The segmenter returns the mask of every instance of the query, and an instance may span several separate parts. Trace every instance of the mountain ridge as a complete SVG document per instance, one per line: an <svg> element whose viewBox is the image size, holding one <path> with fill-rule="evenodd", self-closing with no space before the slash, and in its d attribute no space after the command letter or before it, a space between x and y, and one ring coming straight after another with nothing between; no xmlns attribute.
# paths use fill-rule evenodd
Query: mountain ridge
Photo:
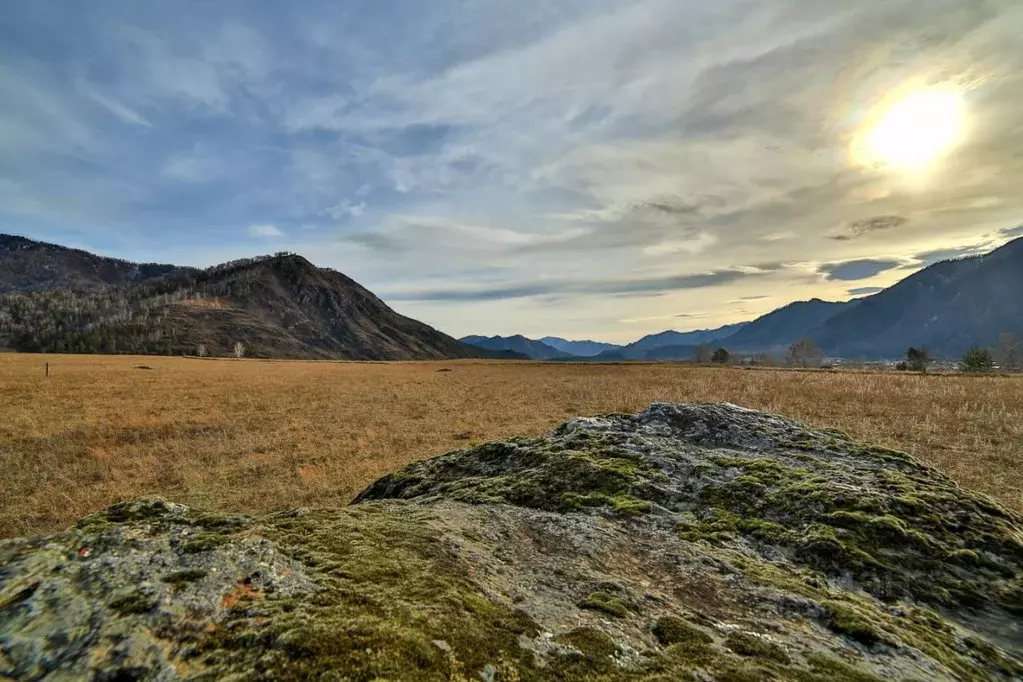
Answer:
<svg viewBox="0 0 1023 682"><path fill-rule="evenodd" d="M489 337L471 335L458 339L463 343L495 352L511 352L521 354L535 360L544 360L565 359L573 357L573 355L557 349L537 340L531 339L519 334L508 337L497 336Z"/></svg>
<svg viewBox="0 0 1023 682"><path fill-rule="evenodd" d="M799 338L809 338L829 356L856 359L902 358L910 346L927 348L934 357L957 358L972 346L988 347L1004 332L1023 339L1023 297L1010 295L1014 291L1023 291L1023 238L1017 238L985 254L937 262L874 294L845 301L826 301L819 298L792 302L748 322L688 332L666 331L648 335L628 345L587 358L573 358L580 361L655 361L691 359L698 345L707 344L734 352L781 355Z"/></svg>
<svg viewBox="0 0 1023 682"><path fill-rule="evenodd" d="M957 357L970 347L990 345L1004 332L1023 337L1023 299L1006 293L1023 290L1023 238L1015 239L986 254L935 263L874 294L842 302L814 299L792 302L748 322L686 332L666 330L622 346L548 336L550 343L521 336L464 336L463 343L391 310L383 301L340 272L314 266L300 256L285 253L231 262L203 270L160 263L138 264L12 235L0 235L0 347L36 351L190 353L202 345L212 354L232 354L230 335L240 336L253 356L360 359L426 359L448 357L526 358L565 361L690 360L697 345L707 344L742 353L780 353L799 338L809 338L830 356L869 359L901 357L909 346L928 348L934 357Z"/></svg>
<svg viewBox="0 0 1023 682"><path fill-rule="evenodd" d="M311 359L394 360L496 357L492 353L463 344L425 324L396 313L372 293L339 271L317 267L297 254L281 253L271 256L237 260L202 270L172 266L161 276L103 285L87 278L87 286L77 290L30 290L0 295L0 346L22 351L53 352L234 355L237 351L248 356ZM100 263L104 257L95 256L92 263Z"/></svg>
<svg viewBox="0 0 1023 682"><path fill-rule="evenodd" d="M106 286L139 282L180 272L194 272L198 269L159 263L140 263L97 255L84 250L34 240L18 235L0 234L0 294L7 293L41 291L60 289L93 290Z"/></svg>
<svg viewBox="0 0 1023 682"><path fill-rule="evenodd" d="M539 341L560 351L579 357L593 357L603 352L615 350L622 347L617 344L593 341L589 339L583 340L568 340L561 337L553 336L544 336Z"/></svg>
<svg viewBox="0 0 1023 682"><path fill-rule="evenodd" d="M878 293L859 299L851 306L827 321L810 336L826 351L850 357L874 355L901 356L909 345L928 348L935 356L958 357L973 346L986 346L995 342L1000 334L1007 332L1023 339L1023 297L1011 293L1023 291L1023 238L1018 238L986 254L935 263Z"/></svg>
<svg viewBox="0 0 1023 682"><path fill-rule="evenodd" d="M684 358L665 357L663 352L658 352L665 348L674 347L681 349L688 349L685 359L691 356L692 349L701 344L718 342L743 328L748 322L742 322L711 329L702 329L685 332L669 330L646 336L617 350L602 354L597 358L613 360L646 360L679 359Z"/></svg>

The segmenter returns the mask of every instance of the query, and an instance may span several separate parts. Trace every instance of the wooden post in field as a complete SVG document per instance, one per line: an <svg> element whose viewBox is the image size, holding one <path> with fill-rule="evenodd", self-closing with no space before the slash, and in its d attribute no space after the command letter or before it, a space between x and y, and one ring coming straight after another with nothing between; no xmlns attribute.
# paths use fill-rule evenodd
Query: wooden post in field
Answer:
<svg viewBox="0 0 1023 682"><path fill-rule="evenodd" d="M45 376L48 378L50 375L50 363L46 361L45 366Z"/></svg>

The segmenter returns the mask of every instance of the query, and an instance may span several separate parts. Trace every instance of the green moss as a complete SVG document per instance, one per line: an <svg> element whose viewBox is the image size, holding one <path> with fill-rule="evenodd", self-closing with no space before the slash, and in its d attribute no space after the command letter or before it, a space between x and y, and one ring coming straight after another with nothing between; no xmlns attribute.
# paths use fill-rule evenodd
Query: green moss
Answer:
<svg viewBox="0 0 1023 682"><path fill-rule="evenodd" d="M617 652L618 648L610 637L601 631L591 628L578 628L555 638L556 642L572 646L588 657L594 659L600 659L612 656Z"/></svg>
<svg viewBox="0 0 1023 682"><path fill-rule="evenodd" d="M714 678L715 682L775 682L780 679L774 671L757 666L746 665L735 663L731 663L726 665L714 674Z"/></svg>
<svg viewBox="0 0 1023 682"><path fill-rule="evenodd" d="M724 643L725 647L742 656L754 658L766 659L787 665L792 661L787 653L779 646L753 634L744 632L733 632L726 639Z"/></svg>
<svg viewBox="0 0 1023 682"><path fill-rule="evenodd" d="M689 642L681 642L667 646L662 653L663 657L672 665L689 668L702 666L707 667L714 663L719 657L718 652L709 645L701 642L693 641Z"/></svg>
<svg viewBox="0 0 1023 682"><path fill-rule="evenodd" d="M573 647L580 653L559 654L549 665L552 676L557 679L585 680L594 678L598 676L602 679L617 668L612 657L617 653L618 649L611 638L598 630L590 628L579 628L555 638L556 642ZM509 679L517 679L516 675Z"/></svg>
<svg viewBox="0 0 1023 682"><path fill-rule="evenodd" d="M620 618L624 618L628 613L628 608L625 603L618 597L605 591L597 591L590 594L576 605L580 608L584 609L601 611L610 615Z"/></svg>
<svg viewBox="0 0 1023 682"><path fill-rule="evenodd" d="M819 451L824 444L813 440L801 440L796 442L786 441L779 442L776 447L781 449L800 450L812 452Z"/></svg>
<svg viewBox="0 0 1023 682"><path fill-rule="evenodd" d="M561 511L566 512L578 511L588 508L611 506L614 513L629 516L640 516L650 512L653 506L650 502L636 498L626 493L621 493L612 497L603 493L593 492L582 494L569 492L562 495Z"/></svg>
<svg viewBox="0 0 1023 682"><path fill-rule="evenodd" d="M685 621L676 617L666 616L658 619L653 628L653 633L659 642L664 646L675 644L709 644L713 641L711 637L702 631L692 626Z"/></svg>
<svg viewBox="0 0 1023 682"><path fill-rule="evenodd" d="M850 638L862 644L870 646L875 644L888 642L888 638L854 609L847 605L836 602L829 602L824 605L828 611L827 626L832 631Z"/></svg>
<svg viewBox="0 0 1023 682"><path fill-rule="evenodd" d="M592 492L583 494L568 492L562 495L562 500L561 511L567 512L576 511L586 508L605 506L611 502L611 498L605 494Z"/></svg>
<svg viewBox="0 0 1023 682"><path fill-rule="evenodd" d="M821 654L813 653L806 656L806 660L814 672L820 673L832 682L882 682L880 678L860 671L846 664Z"/></svg>
<svg viewBox="0 0 1023 682"><path fill-rule="evenodd" d="M209 551L217 548L227 543L229 539L225 536L209 533L201 534L189 541L180 545L180 551L186 554L191 554Z"/></svg>
<svg viewBox="0 0 1023 682"><path fill-rule="evenodd" d="M711 472L699 493L703 508L678 525L681 539L725 545L741 537L787 550L792 560L833 577L851 574L859 587L888 602L908 597L946 607L980 608L993 602L1006 610L1023 612L1023 601L1008 583L990 580L981 570L1009 579L1014 575L1012 565L1022 560L1007 526L998 515L986 513L984 501L954 485L939 474L918 466L915 461L881 449L860 449L856 444L835 440L827 448L842 454L875 458L883 452L888 459L884 468L870 474L884 490L853 493L849 486L772 457L714 457L718 473ZM958 566L970 567L974 574L969 579L960 574ZM973 554L948 554L961 550L973 551L980 563L971 565ZM720 469L738 470L738 475L721 475ZM925 582L911 576L927 574Z"/></svg>
<svg viewBox="0 0 1023 682"><path fill-rule="evenodd" d="M655 467L641 465L642 456L592 435L582 438L575 433L565 441L553 443L533 441L526 444L488 443L463 452L457 452L411 465L378 481L359 496L360 501L379 497L402 498L441 494L447 498L475 504L498 501L549 511L577 511L586 507L603 506L607 500L628 494L630 487L641 476L645 479L664 475ZM624 507L624 513L635 513L637 508L634 504Z"/></svg>
<svg viewBox="0 0 1023 682"><path fill-rule="evenodd" d="M163 582L171 585L178 586L197 581L207 576L207 572L203 570L182 570L167 575L162 578Z"/></svg>
<svg viewBox="0 0 1023 682"><path fill-rule="evenodd" d="M628 516L640 516L648 513L652 510L653 506L650 502L642 500L626 494L619 494L611 499L613 510L616 513Z"/></svg>
<svg viewBox="0 0 1023 682"><path fill-rule="evenodd" d="M694 517L682 521L677 527L677 531L682 539L692 542L702 540L719 541L730 537L738 533L742 533L758 539L776 542L790 541L795 537L793 533L780 524L757 518L745 518L718 507L710 507L703 518L697 521Z"/></svg>
<svg viewBox="0 0 1023 682"><path fill-rule="evenodd" d="M974 566L980 564L980 558L976 551L965 549L959 549L951 552L947 555L948 560L961 565Z"/></svg>
<svg viewBox="0 0 1023 682"><path fill-rule="evenodd" d="M204 633L195 644L195 661L209 671L209 679L228 678L231 674L278 680L320 679L342 669L351 680L392 679L413 680L476 679L487 665L528 674L534 667L532 655L518 645L518 636L536 637L538 626L522 612L489 600L474 586L434 530L427 527L428 512L384 509L376 505L362 505L344 510L316 511L300 516L276 515L263 519L260 533L302 566L317 584L313 593L259 600L259 612L252 616L249 609L232 609L215 632ZM433 645L443 639L449 651Z"/></svg>
<svg viewBox="0 0 1023 682"><path fill-rule="evenodd" d="M838 511L828 514L826 517L828 523L836 527L849 528L853 528L869 522L871 517L862 511Z"/></svg>
<svg viewBox="0 0 1023 682"><path fill-rule="evenodd" d="M147 613L153 610L157 606L158 601L155 597L136 591L117 598L110 602L109 606L123 616Z"/></svg>
<svg viewBox="0 0 1023 682"><path fill-rule="evenodd" d="M749 460L741 458L714 456L707 459L719 467L730 468L743 467Z"/></svg>

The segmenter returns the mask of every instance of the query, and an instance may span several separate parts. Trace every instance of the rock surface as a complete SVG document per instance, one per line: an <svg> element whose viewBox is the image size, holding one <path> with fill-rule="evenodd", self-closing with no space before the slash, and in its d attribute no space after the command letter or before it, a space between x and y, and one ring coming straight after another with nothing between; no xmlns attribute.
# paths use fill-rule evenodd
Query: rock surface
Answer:
<svg viewBox="0 0 1023 682"><path fill-rule="evenodd" d="M839 432L811 430L786 419L733 406L653 404L645 413L574 419L547 437L492 443L417 463L375 482L344 510L294 510L255 517L207 513L154 499L121 503L53 537L0 542L0 679L46 680L720 680L725 681L1020 680L1023 671L1023 518L901 453L855 443Z"/></svg>

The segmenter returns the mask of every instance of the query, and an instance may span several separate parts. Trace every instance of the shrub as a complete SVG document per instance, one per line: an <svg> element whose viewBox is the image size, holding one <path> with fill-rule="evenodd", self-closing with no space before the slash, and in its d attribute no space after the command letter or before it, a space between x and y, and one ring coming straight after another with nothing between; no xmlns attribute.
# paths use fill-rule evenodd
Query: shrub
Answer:
<svg viewBox="0 0 1023 682"><path fill-rule="evenodd" d="M989 351L976 347L972 347L962 358L959 363L959 367L960 371L978 373L989 372L993 370L995 365L992 355Z"/></svg>

